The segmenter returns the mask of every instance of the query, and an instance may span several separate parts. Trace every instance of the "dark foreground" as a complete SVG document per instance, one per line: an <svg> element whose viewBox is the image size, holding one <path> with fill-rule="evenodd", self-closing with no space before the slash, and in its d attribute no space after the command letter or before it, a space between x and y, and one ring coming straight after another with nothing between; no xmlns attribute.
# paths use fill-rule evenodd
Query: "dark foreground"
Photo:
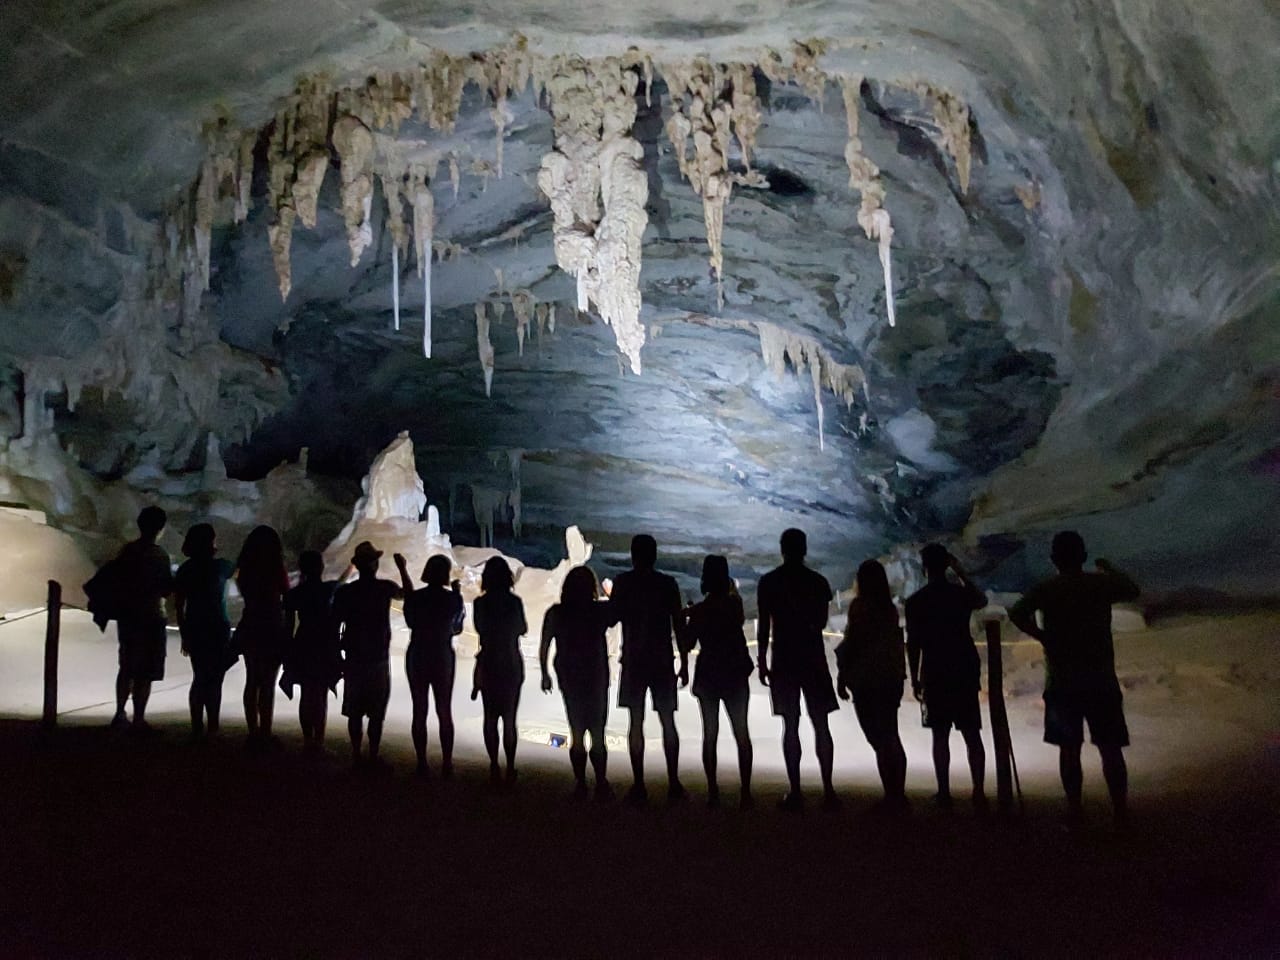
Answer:
<svg viewBox="0 0 1280 960"><path fill-rule="evenodd" d="M387 776L348 772L341 754L308 758L292 743L270 757L245 754L235 736L200 750L188 747L178 726L143 740L93 727L69 727L45 736L30 722L0 721L0 759L7 774L0 809L5 839L0 856L0 956L27 956L828 956L869 955L994 956L1270 956L1280 951L1275 744L1262 770L1219 769L1202 787L1144 800L1129 836L1115 836L1099 808L1086 831L1070 835L1058 829L1056 797L1032 798L1021 822L979 821L964 807L948 817L927 809L923 796L908 820L885 822L863 812L873 796L848 794L843 812L785 815L772 809L780 787L762 782L754 812L705 810L700 797L675 809L654 800L647 809L570 803L564 771L531 763L514 789L492 789L473 759L451 783L424 783L407 773L402 744L392 743L397 768Z"/></svg>

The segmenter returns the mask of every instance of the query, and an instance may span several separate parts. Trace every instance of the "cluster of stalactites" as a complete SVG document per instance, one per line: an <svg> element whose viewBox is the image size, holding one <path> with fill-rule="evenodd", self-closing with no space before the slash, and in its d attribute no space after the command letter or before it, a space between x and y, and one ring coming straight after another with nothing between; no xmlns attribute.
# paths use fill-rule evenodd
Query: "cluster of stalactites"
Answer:
<svg viewBox="0 0 1280 960"><path fill-rule="evenodd" d="M555 333L558 307L555 302L541 302L528 288L512 291L505 300L501 291L497 296L477 302L474 306L476 324L478 355L484 378L486 397L490 397L495 364L495 351L491 338L492 324L500 324L504 321L509 301L514 318L518 355L523 357L526 342L532 331L540 348L545 336Z"/></svg>
<svg viewBox="0 0 1280 960"><path fill-rule="evenodd" d="M961 194L967 194L970 185L971 165L970 108L954 94L925 81L915 83L915 91L931 104L934 122L938 128L943 148L954 161Z"/></svg>
<svg viewBox="0 0 1280 960"><path fill-rule="evenodd" d="M795 332L765 321L755 321L762 357L767 368L778 378L784 376L788 362L799 375L807 369L811 378L817 415L820 449L825 449L824 411L822 400L822 389L828 389L850 409L858 392L867 395L868 385L864 371L858 364L841 364L812 336Z"/></svg>
<svg viewBox="0 0 1280 960"><path fill-rule="evenodd" d="M558 265L577 280L577 309L585 311L594 303L602 319L612 327L619 348L636 374L641 370L640 352L645 341L639 285L642 253L641 241L647 222L648 181L642 165L643 147L630 135L638 111L635 98L640 78L633 63L624 57L589 61L576 57L558 57L553 60L544 88L553 120L555 148L543 157L537 183L550 202L554 220L554 249Z"/></svg>
<svg viewBox="0 0 1280 960"><path fill-rule="evenodd" d="M717 306L723 308L723 235L724 213L735 184L758 187L766 186L764 178L750 167L761 118L752 64L715 64L700 58L689 63L661 65L660 70L673 98L672 113L665 129L675 149L678 168L702 201L711 268L716 276ZM730 148L736 137L745 172L730 173ZM694 149L690 157L689 141Z"/></svg>

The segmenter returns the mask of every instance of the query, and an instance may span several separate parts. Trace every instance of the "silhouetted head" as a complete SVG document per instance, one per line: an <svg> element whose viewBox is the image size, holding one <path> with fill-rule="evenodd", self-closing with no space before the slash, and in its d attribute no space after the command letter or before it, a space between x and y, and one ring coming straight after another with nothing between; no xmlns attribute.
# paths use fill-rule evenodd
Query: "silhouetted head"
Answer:
<svg viewBox="0 0 1280 960"><path fill-rule="evenodd" d="M443 554L435 554L429 558L424 567L422 574L422 581L428 586L448 587L452 568L450 558Z"/></svg>
<svg viewBox="0 0 1280 960"><path fill-rule="evenodd" d="M932 577L945 575L950 559L949 551L942 545L938 543L929 543L921 550L920 557L922 565L927 576Z"/></svg>
<svg viewBox="0 0 1280 960"><path fill-rule="evenodd" d="M167 514L163 509L157 506L151 505L142 509L137 518L136 522L142 538L149 540L155 540L167 524Z"/></svg>
<svg viewBox="0 0 1280 960"><path fill-rule="evenodd" d="M730 576L727 559L720 555L709 555L704 558L702 569L700 586L702 594L723 594L729 592L733 589L733 582Z"/></svg>
<svg viewBox="0 0 1280 960"><path fill-rule="evenodd" d="M352 563L361 575L371 575L376 574L379 564L382 552L376 549L370 541L363 541L353 550Z"/></svg>
<svg viewBox="0 0 1280 960"><path fill-rule="evenodd" d="M264 582L277 582L284 577L283 546L279 534L269 525L260 525L252 530L244 542L236 565L239 570L238 581L253 580L260 580Z"/></svg>
<svg viewBox="0 0 1280 960"><path fill-rule="evenodd" d="M796 528L789 528L782 533L780 539L780 550L784 561L798 563L803 561L807 554L807 538L805 532Z"/></svg>
<svg viewBox="0 0 1280 960"><path fill-rule="evenodd" d="M500 556L496 556L489 559L484 566L481 579L481 588L484 593L499 593L509 591L513 588L514 578L510 567L504 558Z"/></svg>
<svg viewBox="0 0 1280 960"><path fill-rule="evenodd" d="M651 570L656 566L657 552L656 540L648 534L638 534L631 540L631 555L633 567L640 570Z"/></svg>
<svg viewBox="0 0 1280 960"><path fill-rule="evenodd" d="M593 602L598 598L598 584L594 572L584 564L571 569L566 576L562 587L561 598L561 604L568 606L584 606Z"/></svg>
<svg viewBox="0 0 1280 960"><path fill-rule="evenodd" d="M856 574L857 597L866 605L872 608L893 608L893 602L885 569L878 560L867 560L860 565Z"/></svg>
<svg viewBox="0 0 1280 960"><path fill-rule="evenodd" d="M324 562L321 552L313 550L303 551L299 558L299 570L304 580L319 580L323 577Z"/></svg>
<svg viewBox="0 0 1280 960"><path fill-rule="evenodd" d="M1074 531L1063 531L1056 534L1053 539L1051 549L1051 560L1060 571L1064 572L1075 571L1082 568L1087 557L1087 553L1084 541L1080 534Z"/></svg>
<svg viewBox="0 0 1280 960"><path fill-rule="evenodd" d="M193 526L188 530L182 545L182 552L184 556L191 558L206 559L214 556L216 552L216 533L211 524L201 523Z"/></svg>

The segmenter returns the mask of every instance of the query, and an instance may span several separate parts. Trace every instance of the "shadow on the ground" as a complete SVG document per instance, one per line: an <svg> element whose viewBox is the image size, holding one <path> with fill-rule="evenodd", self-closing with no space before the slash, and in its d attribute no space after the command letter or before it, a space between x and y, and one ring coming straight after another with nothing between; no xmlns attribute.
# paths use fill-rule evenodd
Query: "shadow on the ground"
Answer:
<svg viewBox="0 0 1280 960"><path fill-rule="evenodd" d="M1115 836L1100 809L1088 829L1072 835L1058 829L1056 798L1030 798L1024 818L1008 823L922 809L900 823L864 814L873 796L852 794L840 813L781 814L771 806L779 790L766 783L756 811L706 810L697 799L679 807L573 804L565 772L530 762L513 788L493 788L479 767L464 765L451 783L422 782L403 766L381 775L349 771L341 752L309 757L292 745L267 755L247 753L236 736L197 748L175 726L145 738L79 725L46 732L28 721L0 721L0 761L8 775L0 806L7 842L0 857L0 952L7 956L360 956L393 955L501 956L960 955L970 956L1267 954L1274 950L1277 897L1274 762L1265 770L1221 769L1210 780L1140 802L1133 833Z"/></svg>

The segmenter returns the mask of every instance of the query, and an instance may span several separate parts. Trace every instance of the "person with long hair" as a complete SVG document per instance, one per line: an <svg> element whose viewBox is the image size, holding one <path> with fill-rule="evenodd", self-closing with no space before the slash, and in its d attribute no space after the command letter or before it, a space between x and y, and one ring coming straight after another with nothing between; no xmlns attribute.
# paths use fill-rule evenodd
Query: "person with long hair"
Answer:
<svg viewBox="0 0 1280 960"><path fill-rule="evenodd" d="M231 561L217 557L216 532L209 523L199 523L188 529L181 551L188 559L179 567L174 581L176 617L180 632L182 653L190 659L193 677L189 695L189 703L193 740L217 733L220 725L220 710L224 676L233 660L230 644L231 630L226 604L227 585L233 574Z"/></svg>
<svg viewBox="0 0 1280 960"><path fill-rule="evenodd" d="M333 616L332 603L338 582L323 580L324 561L320 552L308 550L299 557L300 582L285 595L286 639L284 670L280 685L289 695L295 683L300 687L299 716L305 746L316 751L323 747L327 722L328 693L335 690L342 673L337 624Z"/></svg>
<svg viewBox="0 0 1280 960"><path fill-rule="evenodd" d="M523 603L513 590L514 580L510 567L504 558L495 555L485 563L481 579L482 594L474 601L473 610L479 645L476 662L476 685L483 699L483 736L490 763L490 776L495 783L500 777L498 758L498 722L502 721L502 744L506 758L506 778L509 783L516 778L515 760L517 744L516 716L525 673L519 640L528 630Z"/></svg>
<svg viewBox="0 0 1280 960"><path fill-rule="evenodd" d="M891 814L907 810L905 791L906 759L898 728L898 713L906 677L904 638L884 567L877 560L866 560L856 572L856 598L850 603L843 640L836 650L839 694L842 699L852 699L858 722L874 752L884 794L877 808Z"/></svg>
<svg viewBox="0 0 1280 960"><path fill-rule="evenodd" d="M742 600L730 576L727 558L711 554L704 559L700 586L704 598L686 611L685 650L699 648L692 690L701 708L703 727L702 761L707 780L708 806L719 806L720 796L717 779L717 749L720 705L724 704L737 746L741 786L740 805L745 809L752 807L751 783L753 752L747 721L749 695L748 678L753 668L743 628L745 620Z"/></svg>
<svg viewBox="0 0 1280 960"><path fill-rule="evenodd" d="M586 769L588 754L586 739L590 735L590 759L595 777L595 798L600 801L610 800L614 794L607 780L607 750L604 731L607 719L609 671L606 630L618 621L610 601L601 601L595 574L585 565L569 570L564 581L559 602L547 610L543 623L539 654L542 690L549 694L553 688L548 666L548 657L552 643L556 646L554 668L564 701L570 732L570 757L575 779L574 797L579 799L587 796Z"/></svg>
<svg viewBox="0 0 1280 960"><path fill-rule="evenodd" d="M405 658L406 672L413 703L411 729L417 760L417 773L426 776L430 771L427 756L427 717L431 696L434 695L442 758L441 773L447 780L453 773L452 757L454 737L452 702L456 665L453 637L462 631L465 610L457 581L450 588L451 560L443 554L436 554L428 559L422 574L424 587L414 590L403 556L395 556L404 592L404 618L412 634Z"/></svg>
<svg viewBox="0 0 1280 960"><path fill-rule="evenodd" d="M242 547L236 566L236 583L244 602L244 609L234 637L235 649L244 657L246 670L244 707L248 731L248 741L251 746L274 743L272 732L276 683L282 661L285 636L284 597L289 585L280 536L271 526L259 525L251 531Z"/></svg>

